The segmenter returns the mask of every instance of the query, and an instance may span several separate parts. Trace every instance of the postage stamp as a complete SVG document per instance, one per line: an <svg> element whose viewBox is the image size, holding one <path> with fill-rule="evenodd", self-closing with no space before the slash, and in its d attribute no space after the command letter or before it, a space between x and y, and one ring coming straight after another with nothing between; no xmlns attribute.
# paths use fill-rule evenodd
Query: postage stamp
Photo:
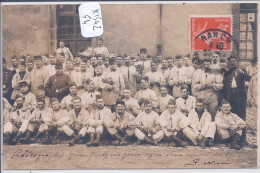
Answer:
<svg viewBox="0 0 260 173"><path fill-rule="evenodd" d="M231 51L232 49L232 16L190 16L190 50L192 51L207 50L222 50Z"/></svg>

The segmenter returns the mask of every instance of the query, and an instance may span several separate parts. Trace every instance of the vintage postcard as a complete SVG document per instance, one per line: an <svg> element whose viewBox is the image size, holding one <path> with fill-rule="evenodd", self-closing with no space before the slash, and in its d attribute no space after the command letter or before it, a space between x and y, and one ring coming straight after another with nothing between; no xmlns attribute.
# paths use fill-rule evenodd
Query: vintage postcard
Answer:
<svg viewBox="0 0 260 173"><path fill-rule="evenodd" d="M214 2L187 2L183 3L159 2L90 2L50 3L1 3L2 27L2 60L2 103L1 117L2 153L2 170L107 169L182 168L259 168L258 124L259 120L258 109L258 69L259 47L259 4L255 2L228 3Z"/></svg>

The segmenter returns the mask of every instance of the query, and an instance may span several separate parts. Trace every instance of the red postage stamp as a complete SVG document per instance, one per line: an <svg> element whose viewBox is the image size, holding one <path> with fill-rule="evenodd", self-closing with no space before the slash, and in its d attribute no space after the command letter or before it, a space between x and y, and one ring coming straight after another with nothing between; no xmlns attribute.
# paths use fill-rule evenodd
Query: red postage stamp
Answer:
<svg viewBox="0 0 260 173"><path fill-rule="evenodd" d="M231 51L232 49L232 16L190 16L190 49L191 51L218 50L222 50Z"/></svg>

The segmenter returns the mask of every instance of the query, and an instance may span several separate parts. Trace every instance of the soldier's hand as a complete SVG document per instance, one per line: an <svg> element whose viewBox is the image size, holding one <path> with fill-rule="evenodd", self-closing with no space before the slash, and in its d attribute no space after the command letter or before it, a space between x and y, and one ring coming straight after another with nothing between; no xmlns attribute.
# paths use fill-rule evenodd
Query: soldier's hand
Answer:
<svg viewBox="0 0 260 173"><path fill-rule="evenodd" d="M197 138L200 142L203 138L203 135L199 134L197 137Z"/></svg>

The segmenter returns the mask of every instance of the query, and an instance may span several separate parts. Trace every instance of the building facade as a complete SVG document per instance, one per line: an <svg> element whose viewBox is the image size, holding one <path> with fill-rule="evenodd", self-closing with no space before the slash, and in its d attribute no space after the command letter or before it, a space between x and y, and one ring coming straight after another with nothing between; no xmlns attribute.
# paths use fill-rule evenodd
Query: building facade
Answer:
<svg viewBox="0 0 260 173"><path fill-rule="evenodd" d="M102 4L101 6L104 30L102 37L104 38L104 44L110 52L118 53L137 54L140 48L148 48L148 54L154 55L159 54L163 56L174 56L177 54L183 54L192 53L189 49L189 15L233 15L233 31L232 52L225 52L226 56L233 54L237 56L242 61L248 62L254 58L257 54L257 4L238 4L220 3L218 4L129 4L125 5L119 4ZM83 51L89 47L95 47L97 44L97 38L85 38L81 36L78 12L78 5L72 5L65 4L61 5L3 5L3 25L2 23L3 44L2 48L4 57L10 62L10 58L14 55L18 57L28 54L35 55L41 55L55 51L60 40L64 40L66 45L75 54Z"/></svg>

